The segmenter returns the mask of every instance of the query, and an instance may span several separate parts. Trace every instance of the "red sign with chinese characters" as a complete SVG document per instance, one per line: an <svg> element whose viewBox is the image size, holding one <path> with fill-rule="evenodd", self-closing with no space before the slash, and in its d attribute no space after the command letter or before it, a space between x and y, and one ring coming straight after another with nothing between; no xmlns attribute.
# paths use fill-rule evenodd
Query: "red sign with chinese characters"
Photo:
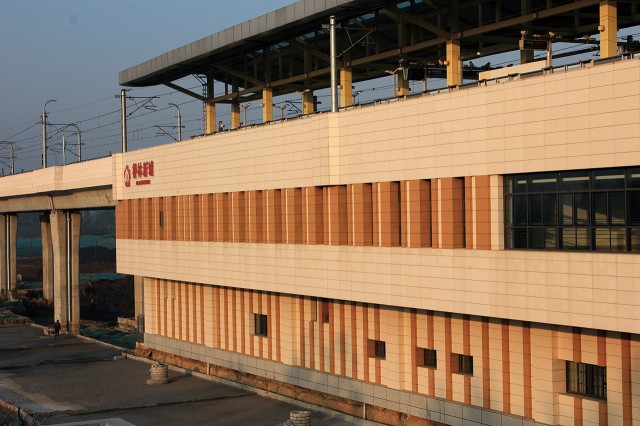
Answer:
<svg viewBox="0 0 640 426"><path fill-rule="evenodd" d="M130 165L126 165L123 172L124 186L129 188L134 181L136 186L151 184L151 179L154 175L155 170L154 161L146 161L144 162L138 162Z"/></svg>

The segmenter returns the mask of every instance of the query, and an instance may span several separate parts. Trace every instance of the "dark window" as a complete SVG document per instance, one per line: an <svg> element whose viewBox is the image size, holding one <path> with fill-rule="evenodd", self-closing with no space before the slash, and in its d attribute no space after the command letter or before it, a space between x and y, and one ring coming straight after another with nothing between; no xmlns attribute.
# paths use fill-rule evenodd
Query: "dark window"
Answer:
<svg viewBox="0 0 640 426"><path fill-rule="evenodd" d="M473 375L473 357L469 355L451 353L451 364L452 372L455 373L467 375Z"/></svg>
<svg viewBox="0 0 640 426"><path fill-rule="evenodd" d="M159 213L159 227L163 228L164 226L164 213L165 212L161 211Z"/></svg>
<svg viewBox="0 0 640 426"><path fill-rule="evenodd" d="M369 340L369 357L372 357L380 359L386 359L386 344L384 341L374 340Z"/></svg>
<svg viewBox="0 0 640 426"><path fill-rule="evenodd" d="M576 171L535 173L525 175L505 176L505 248L520 249L593 250L618 252L638 251L640 227L640 167Z"/></svg>
<svg viewBox="0 0 640 426"><path fill-rule="evenodd" d="M268 331L267 320L267 315L261 314L254 314L254 334L260 336L267 336Z"/></svg>
<svg viewBox="0 0 640 426"><path fill-rule="evenodd" d="M424 367L430 368L437 369L437 353L435 349L418 348L418 365Z"/></svg>
<svg viewBox="0 0 640 426"><path fill-rule="evenodd" d="M579 395L592 398L606 400L606 367L589 364L567 361L566 364L566 385L567 393Z"/></svg>

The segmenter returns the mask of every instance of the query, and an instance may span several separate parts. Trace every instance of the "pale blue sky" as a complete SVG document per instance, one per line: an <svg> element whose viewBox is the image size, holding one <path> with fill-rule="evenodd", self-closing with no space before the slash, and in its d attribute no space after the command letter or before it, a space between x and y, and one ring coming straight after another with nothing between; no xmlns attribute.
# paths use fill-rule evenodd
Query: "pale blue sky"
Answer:
<svg viewBox="0 0 640 426"><path fill-rule="evenodd" d="M38 121L44 104L48 99L58 99L47 107L50 123L72 123L105 114L102 118L79 123L84 132L83 158L107 154L110 150L119 151L119 143L113 135L118 133L118 125L108 125L120 117L112 112L119 108L119 101L113 97L119 93L118 74L121 70L244 21L292 3L294 0L237 0L231 1L188 0L0 0L0 140L16 141L16 171L39 168L41 163L40 124L23 131ZM172 124L175 109L140 118L138 137L152 138L157 130L148 128L156 121L159 125ZM184 106L185 121L190 120L191 134L195 134L200 124L195 122L201 111L201 103L192 102ZM158 100L158 108L166 108L168 102L182 103L192 99L180 94L175 94ZM136 91L136 95L157 94L171 92L167 87L159 87ZM61 164L62 157L55 146L48 156L50 165ZM8 155L8 149L0 149L0 158ZM67 161L76 161L70 153ZM58 137L52 144L61 143ZM69 141L76 140L69 133ZM163 114L165 119L155 119ZM134 141L129 144L135 149Z"/></svg>

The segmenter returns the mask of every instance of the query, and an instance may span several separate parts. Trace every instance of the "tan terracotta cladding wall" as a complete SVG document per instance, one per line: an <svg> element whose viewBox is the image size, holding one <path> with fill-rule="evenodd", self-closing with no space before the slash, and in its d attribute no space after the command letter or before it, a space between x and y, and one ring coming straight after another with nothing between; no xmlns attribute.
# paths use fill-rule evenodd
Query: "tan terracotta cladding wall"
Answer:
<svg viewBox="0 0 640 426"><path fill-rule="evenodd" d="M489 176L352 184L320 187L292 188L126 200L121 200L116 208L116 234L118 239L134 239L268 243L347 245L358 246L460 248L491 249L491 213Z"/></svg>
<svg viewBox="0 0 640 426"><path fill-rule="evenodd" d="M572 419L582 419L578 424L610 424L631 425L640 414L636 402L640 380L640 367L631 355L640 349L640 336L620 333L420 310L379 305L145 278L145 310L146 332L175 339L281 362L287 365L321 371L339 376L385 385L392 389L411 391L534 419L546 424L574 424ZM607 402L581 398L565 392L565 360L607 366ZM461 374L458 367L458 355L472 356L473 374ZM267 315L267 335L256 335L254 323L254 314ZM435 350L437 364L433 367L425 367L424 349ZM375 341L385 342L386 356L377 358L373 349Z"/></svg>

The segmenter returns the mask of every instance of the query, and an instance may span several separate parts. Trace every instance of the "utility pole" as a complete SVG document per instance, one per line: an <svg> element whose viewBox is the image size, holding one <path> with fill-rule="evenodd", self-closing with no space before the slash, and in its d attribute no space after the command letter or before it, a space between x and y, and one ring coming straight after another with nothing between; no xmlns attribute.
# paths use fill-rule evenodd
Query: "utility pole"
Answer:
<svg viewBox="0 0 640 426"><path fill-rule="evenodd" d="M66 136L63 136L62 141L62 150L63 162L63 166L66 165Z"/></svg>
<svg viewBox="0 0 640 426"><path fill-rule="evenodd" d="M43 108L41 120L42 122L42 168L47 168L47 120L46 107L48 103L52 102L56 102L58 100L52 99L53 100L48 100L45 104Z"/></svg>
<svg viewBox="0 0 640 426"><path fill-rule="evenodd" d="M251 103L244 103L246 104L242 105L243 111L243 117L244 127L247 127L247 109L250 107Z"/></svg>
<svg viewBox="0 0 640 426"><path fill-rule="evenodd" d="M126 90L122 88L120 98L121 96L121 113L122 135L122 152L125 153L127 152L127 138L126 115Z"/></svg>
<svg viewBox="0 0 640 426"><path fill-rule="evenodd" d="M337 69L336 46L336 29L335 16L330 16L330 58L331 80L331 112L338 112L338 104L337 81Z"/></svg>
<svg viewBox="0 0 640 426"><path fill-rule="evenodd" d="M181 120L181 115L180 108L174 103L169 103L170 106L173 106L177 108L178 112L178 117L177 115L178 120L177 137L178 138L177 140L179 143L182 139L181 134L181 127L182 129Z"/></svg>

